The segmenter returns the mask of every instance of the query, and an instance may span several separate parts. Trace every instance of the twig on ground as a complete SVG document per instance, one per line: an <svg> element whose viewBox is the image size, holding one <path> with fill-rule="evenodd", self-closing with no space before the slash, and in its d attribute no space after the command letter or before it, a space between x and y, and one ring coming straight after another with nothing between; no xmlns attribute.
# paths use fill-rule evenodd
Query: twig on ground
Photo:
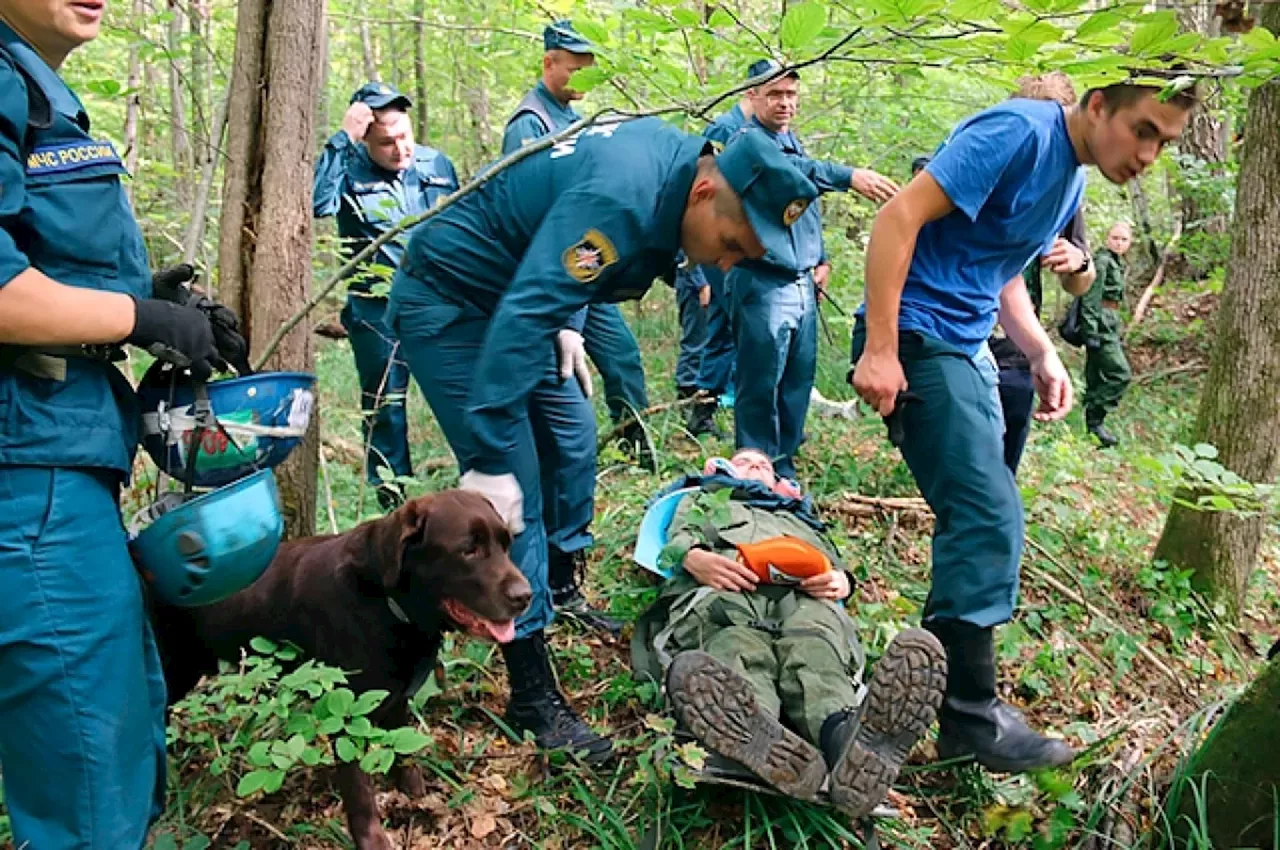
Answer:
<svg viewBox="0 0 1280 850"><path fill-rule="evenodd" d="M665 411L673 410L692 405L695 401L710 400L710 396L700 394L691 397L653 405L641 411L631 413L625 416L598 440L599 447L603 447L613 440L621 436L627 427L643 418Z"/></svg>
<svg viewBox="0 0 1280 850"><path fill-rule="evenodd" d="M325 447L322 443L318 452L320 468L326 496L327 510L332 533L337 534L339 530L336 515L331 482L329 474Z"/></svg>
<svg viewBox="0 0 1280 850"><path fill-rule="evenodd" d="M1201 361L1197 361L1163 369L1155 370L1135 376L1132 383L1136 385L1143 384L1180 374L1191 373L1207 370L1208 365Z"/></svg>
<svg viewBox="0 0 1280 850"><path fill-rule="evenodd" d="M242 816L256 824L269 832L281 841L288 845L292 845L296 842L270 823L257 816L251 810L245 809L239 812Z"/></svg>

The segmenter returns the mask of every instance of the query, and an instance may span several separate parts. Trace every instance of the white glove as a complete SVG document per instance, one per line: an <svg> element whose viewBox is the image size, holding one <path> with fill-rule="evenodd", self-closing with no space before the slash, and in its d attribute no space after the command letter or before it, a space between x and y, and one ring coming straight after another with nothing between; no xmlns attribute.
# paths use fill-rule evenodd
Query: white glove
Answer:
<svg viewBox="0 0 1280 850"><path fill-rule="evenodd" d="M521 488L515 476L509 473L497 475L486 474L475 470L470 470L462 475L460 481L460 489L476 492L486 497L506 524L513 535L522 533L525 527L523 519L523 496Z"/></svg>
<svg viewBox="0 0 1280 850"><path fill-rule="evenodd" d="M562 329L557 333L556 344L559 377L563 380L575 375L586 397L590 398L593 393L592 379L587 363L583 337L580 333L571 329Z"/></svg>

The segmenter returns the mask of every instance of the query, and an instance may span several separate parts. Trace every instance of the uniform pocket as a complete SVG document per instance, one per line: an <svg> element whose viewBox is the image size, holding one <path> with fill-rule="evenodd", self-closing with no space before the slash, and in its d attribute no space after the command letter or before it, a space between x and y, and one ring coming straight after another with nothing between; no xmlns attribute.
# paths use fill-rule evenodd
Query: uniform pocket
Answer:
<svg viewBox="0 0 1280 850"><path fill-rule="evenodd" d="M45 175L27 182L27 206L34 214L33 243L26 251L33 264L55 277L59 271L86 272L100 277L115 278L121 266L125 234L124 218L131 215L124 204L118 175L84 170Z"/></svg>

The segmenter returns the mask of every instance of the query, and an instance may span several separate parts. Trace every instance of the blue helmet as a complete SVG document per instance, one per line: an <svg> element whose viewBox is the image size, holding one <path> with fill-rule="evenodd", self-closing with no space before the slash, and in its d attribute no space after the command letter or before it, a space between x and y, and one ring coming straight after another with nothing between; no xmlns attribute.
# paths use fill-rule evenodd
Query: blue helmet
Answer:
<svg viewBox="0 0 1280 850"><path fill-rule="evenodd" d="M215 603L253 584L269 566L280 544L284 526L273 472L265 468L221 489L189 499L174 491L150 510L157 518L131 540L130 547L135 563L160 600L176 607L193 607Z"/></svg>
<svg viewBox="0 0 1280 850"><path fill-rule="evenodd" d="M137 390L142 409L142 444L156 465L164 472L197 488L219 488L258 470L272 468L283 461L306 433L314 400L311 389L316 379L311 374L292 372L267 372L207 383L207 392L212 412L211 420L201 417L194 384L178 370L159 361L148 370ZM192 445L196 447L194 463L190 465Z"/></svg>

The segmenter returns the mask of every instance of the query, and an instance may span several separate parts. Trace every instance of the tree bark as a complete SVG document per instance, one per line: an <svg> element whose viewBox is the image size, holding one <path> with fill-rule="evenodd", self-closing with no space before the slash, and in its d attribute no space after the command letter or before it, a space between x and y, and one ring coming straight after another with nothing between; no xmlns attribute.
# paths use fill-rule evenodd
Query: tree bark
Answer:
<svg viewBox="0 0 1280 850"><path fill-rule="evenodd" d="M139 117L141 102L141 65L138 44L134 42L129 49L129 66L127 84L128 90L125 121L123 131L123 141L125 148L125 166L132 178L125 182L126 194L131 205L133 204L140 144L138 139ZM141 22L144 12L143 0L133 0L131 11L132 20Z"/></svg>
<svg viewBox="0 0 1280 850"><path fill-rule="evenodd" d="M1220 463L1248 482L1270 482L1280 468L1280 304L1280 144L1280 86L1270 83L1255 89L1250 98L1232 234L1232 245L1207 379L1196 426L1197 440L1217 446ZM1209 596L1225 602L1233 616L1237 616L1257 555L1263 529L1262 517L1243 517L1220 512L1201 512L1174 505L1154 555L1178 567L1194 569L1194 584ZM1280 4L1264 5L1260 24L1280 33Z"/></svg>
<svg viewBox="0 0 1280 850"><path fill-rule="evenodd" d="M1151 220L1149 203L1140 178L1129 181L1128 186L1131 192L1134 209L1138 220L1142 243L1146 249L1153 269L1158 265L1160 258L1160 250L1154 236Z"/></svg>
<svg viewBox="0 0 1280 850"><path fill-rule="evenodd" d="M369 23L367 19L361 19L359 26L362 48L362 58L366 79L372 81L381 81L377 60L374 49Z"/></svg>
<svg viewBox="0 0 1280 850"><path fill-rule="evenodd" d="M415 104L417 111L417 138L422 145L427 143L429 123L429 105L427 95L426 44L426 29L425 24L426 4L425 0L414 0L414 15L417 20L414 27L414 73L416 93Z"/></svg>
<svg viewBox="0 0 1280 850"><path fill-rule="evenodd" d="M306 301L311 290L311 186L314 126L319 69L315 57L321 45L325 3L314 0L242 0L238 8L237 42L229 104L231 119L219 250L222 298L240 314L251 349L264 345L297 305ZM314 534L319 416L315 416L301 447L276 470L288 536ZM309 321L302 321L284 340L266 364L268 369L311 371L314 365Z"/></svg>
<svg viewBox="0 0 1280 850"><path fill-rule="evenodd" d="M1275 730L1280 727L1280 658L1271 662L1240 698L1217 723L1191 761L1185 781L1173 789L1168 807L1175 835L1185 839L1193 827L1199 828L1198 802L1203 805L1206 813L1205 820L1214 847L1255 847L1275 849L1276 795L1280 794L1280 759L1276 758L1274 740Z"/></svg>
<svg viewBox="0 0 1280 850"><path fill-rule="evenodd" d="M177 0L168 0L169 19L166 28L166 45L168 56L168 77L170 120L170 142L172 162L176 177L175 185L178 204L181 209L188 208L191 196L189 181L191 170L191 147L186 122L186 114L182 76L178 60L181 55L179 45L183 32L184 14Z"/></svg>

